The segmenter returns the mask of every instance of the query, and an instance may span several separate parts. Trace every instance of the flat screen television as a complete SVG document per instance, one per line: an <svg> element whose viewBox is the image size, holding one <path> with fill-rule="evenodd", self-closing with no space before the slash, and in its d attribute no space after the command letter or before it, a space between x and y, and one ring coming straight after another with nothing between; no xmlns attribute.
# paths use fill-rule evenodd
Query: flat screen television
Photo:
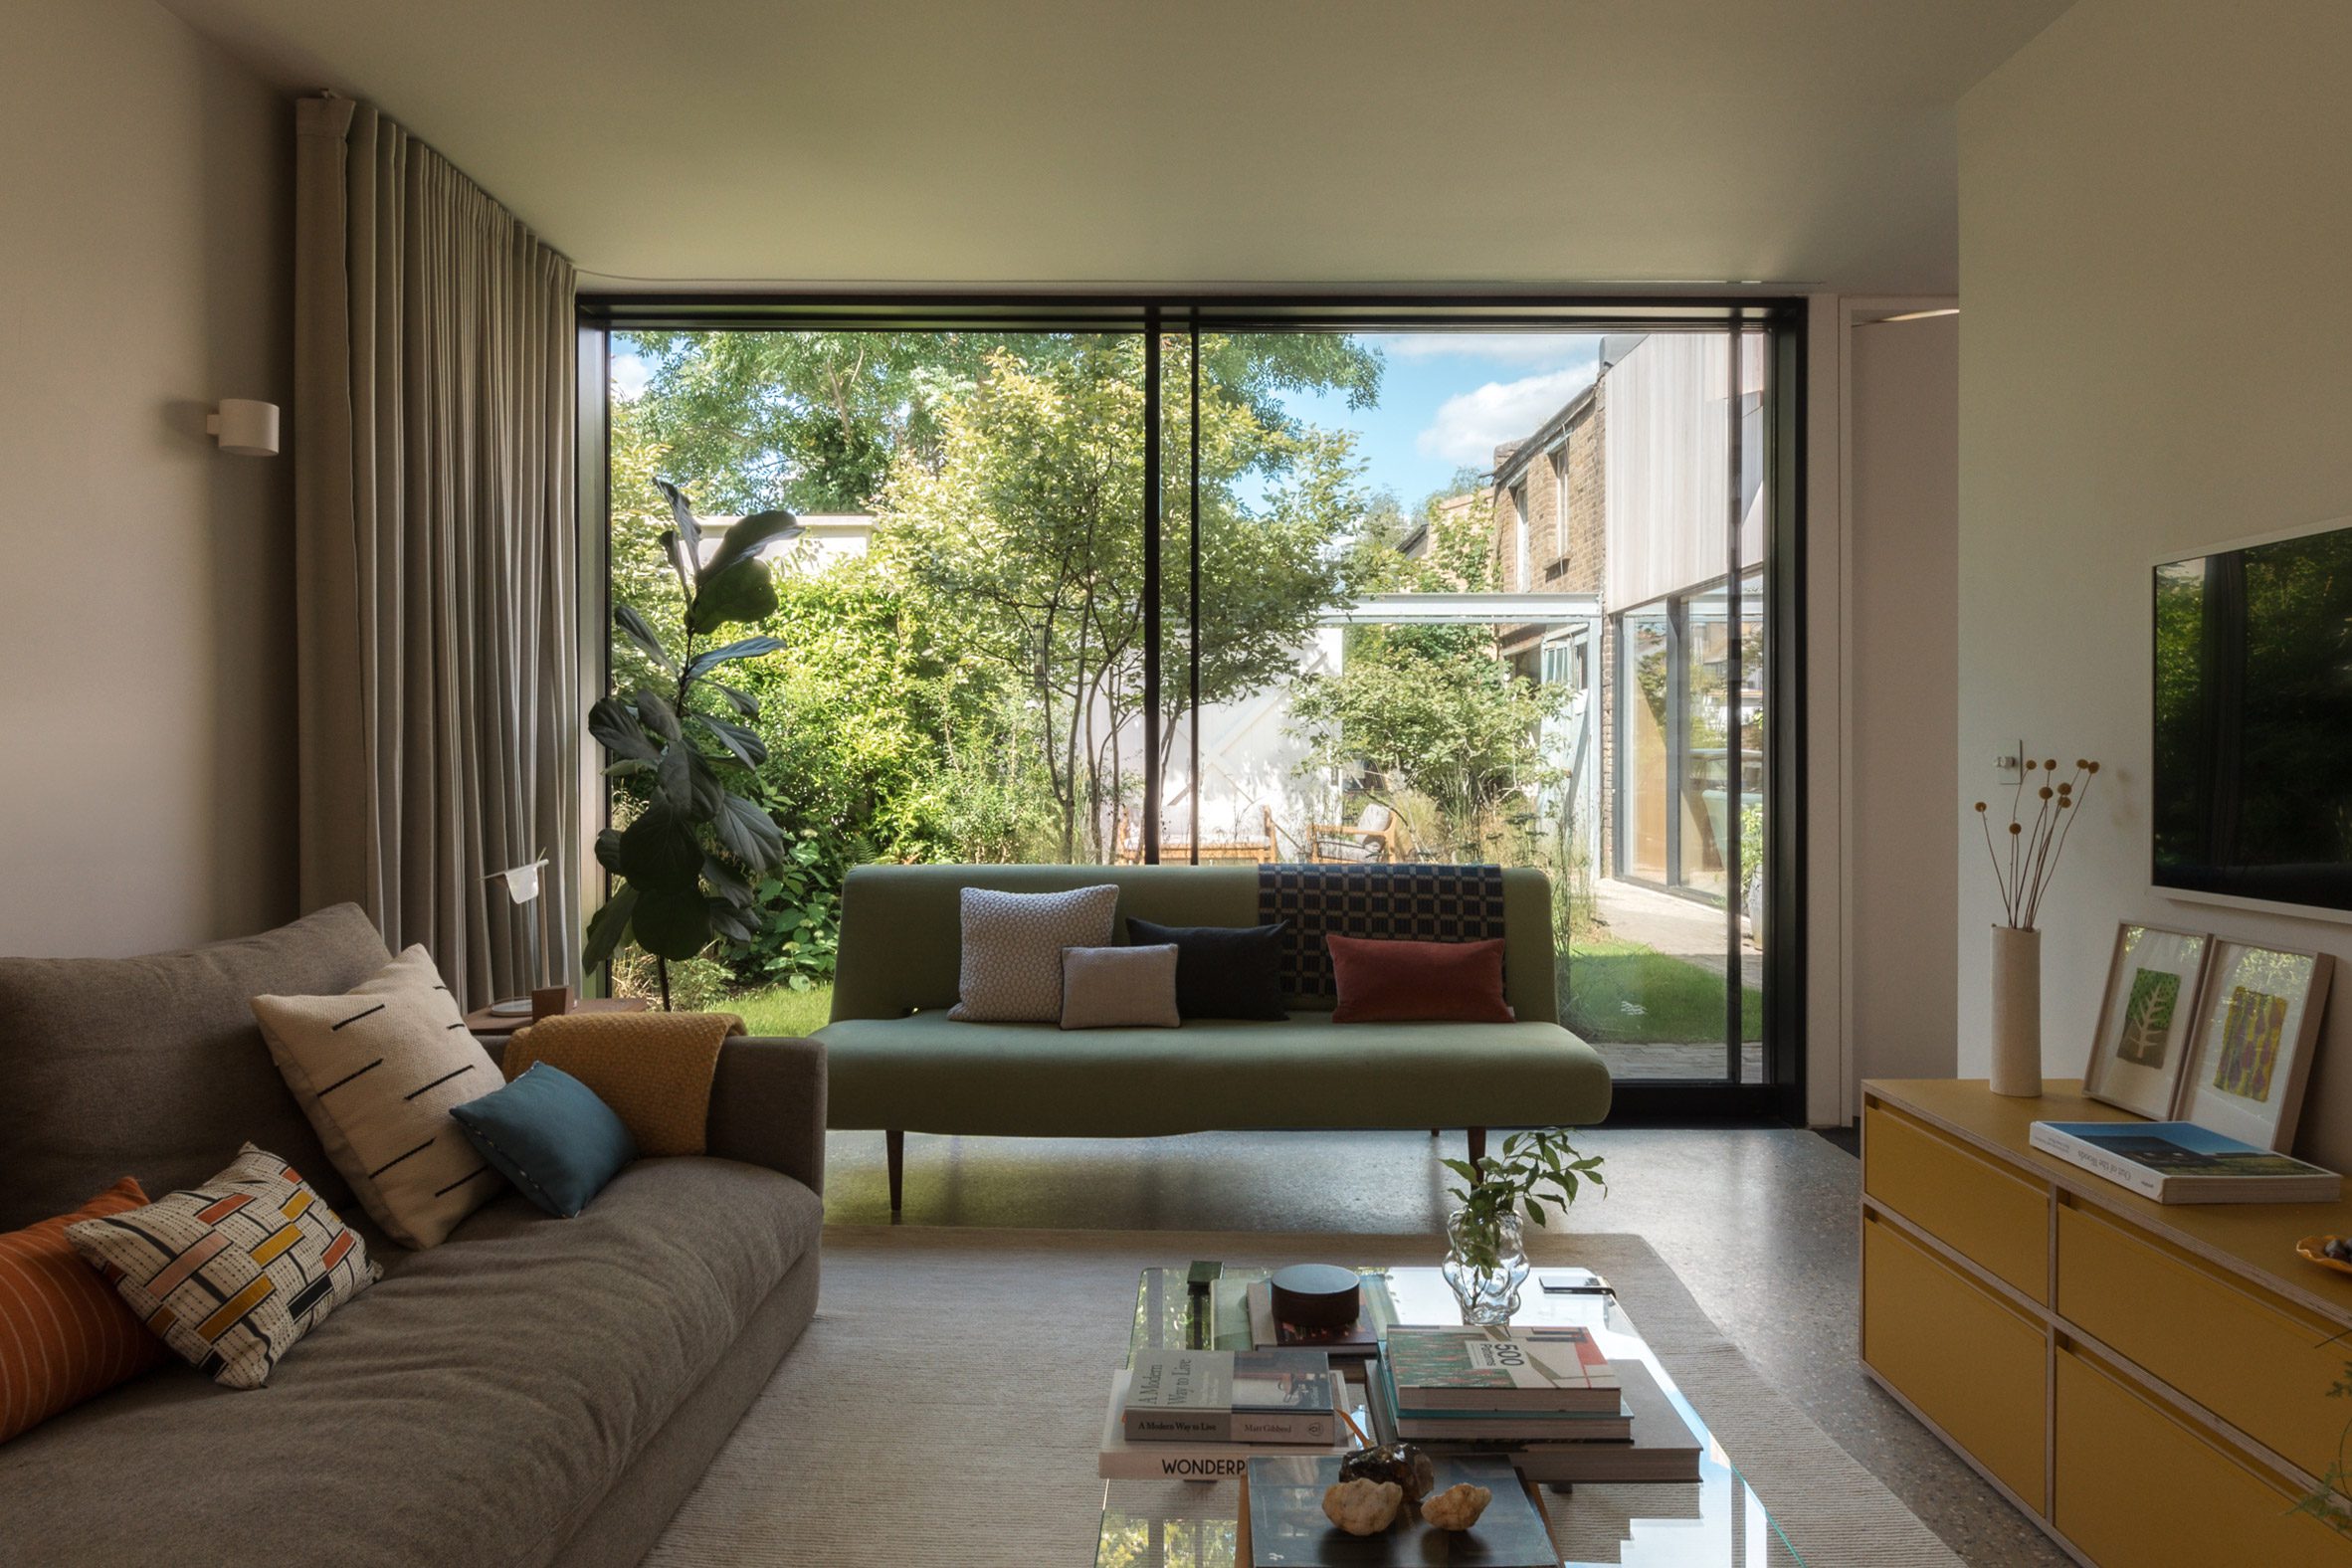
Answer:
<svg viewBox="0 0 2352 1568"><path fill-rule="evenodd" d="M2159 889L2289 906L2352 918L2352 523L2161 563L2154 569L2154 657L2152 881Z"/></svg>

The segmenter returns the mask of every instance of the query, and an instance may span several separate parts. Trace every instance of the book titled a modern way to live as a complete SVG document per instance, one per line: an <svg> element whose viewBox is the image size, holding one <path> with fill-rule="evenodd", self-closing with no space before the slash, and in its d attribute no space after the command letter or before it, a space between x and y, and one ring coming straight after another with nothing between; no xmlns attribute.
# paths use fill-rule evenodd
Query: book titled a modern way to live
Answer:
<svg viewBox="0 0 2352 1568"><path fill-rule="evenodd" d="M2030 1128L2030 1144L2037 1150L2078 1166L2161 1204L2250 1202L2285 1203L2337 1201L2342 1181L2337 1174L2277 1152L2258 1148L2189 1122L2036 1122Z"/></svg>
<svg viewBox="0 0 2352 1568"><path fill-rule="evenodd" d="M1337 1423L1334 1411L1337 1390L1327 1354L1300 1350L1238 1351L1148 1348L1134 1355L1124 1409L1122 1432L1129 1441L1294 1444L1320 1446L1332 1443Z"/></svg>
<svg viewBox="0 0 2352 1568"><path fill-rule="evenodd" d="M1475 1327L1396 1327L1383 1335L1382 1351L1399 1405L1415 1411L1552 1412L1615 1416L1622 1410L1619 1378L1588 1329L1581 1327L1514 1328L1506 1338Z"/></svg>

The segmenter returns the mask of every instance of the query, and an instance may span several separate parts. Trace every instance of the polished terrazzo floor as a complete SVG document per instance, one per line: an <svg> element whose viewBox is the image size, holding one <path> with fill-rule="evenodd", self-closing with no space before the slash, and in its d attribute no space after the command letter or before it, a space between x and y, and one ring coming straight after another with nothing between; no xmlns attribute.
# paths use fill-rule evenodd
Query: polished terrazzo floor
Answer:
<svg viewBox="0 0 2352 1568"><path fill-rule="evenodd" d="M1654 1247L1750 1360L1972 1565L2063 1565L2069 1560L1858 1370L1860 1161L1837 1141L1794 1128L1597 1128L1584 1136L1613 1178L1607 1198L1578 1206L1570 1228L1640 1234ZM1025 1140L907 1136L905 1224L1101 1229L1207 1229L1438 1234L1445 1210L1444 1179L1427 1133L1215 1133L1154 1140ZM839 1223L882 1223L888 1218L881 1133L830 1135L827 1211ZM1460 1155L1462 1134L1452 1133L1443 1148Z"/></svg>

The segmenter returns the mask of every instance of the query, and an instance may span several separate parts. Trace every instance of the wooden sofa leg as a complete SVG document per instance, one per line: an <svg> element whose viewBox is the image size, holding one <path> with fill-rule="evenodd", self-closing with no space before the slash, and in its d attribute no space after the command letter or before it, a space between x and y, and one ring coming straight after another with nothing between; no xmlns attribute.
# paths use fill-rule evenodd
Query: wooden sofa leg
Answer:
<svg viewBox="0 0 2352 1568"><path fill-rule="evenodd" d="M1442 1135L1442 1129L1434 1127L1430 1129L1430 1135L1433 1139L1438 1138Z"/></svg>
<svg viewBox="0 0 2352 1568"><path fill-rule="evenodd" d="M900 1212L902 1204L904 1150L904 1134L902 1130L885 1130L885 1145L890 1211L894 1216Z"/></svg>
<svg viewBox="0 0 2352 1568"><path fill-rule="evenodd" d="M1486 1128L1482 1127L1470 1127L1468 1131L1468 1159L1473 1169L1481 1170L1485 1157Z"/></svg>

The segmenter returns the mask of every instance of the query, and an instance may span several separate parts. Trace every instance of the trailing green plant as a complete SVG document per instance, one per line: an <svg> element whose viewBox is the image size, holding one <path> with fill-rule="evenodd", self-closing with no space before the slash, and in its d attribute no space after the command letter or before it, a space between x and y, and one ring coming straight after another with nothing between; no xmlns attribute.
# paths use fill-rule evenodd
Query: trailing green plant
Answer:
<svg viewBox="0 0 2352 1568"><path fill-rule="evenodd" d="M2339 1434L2335 1458L2314 1489L2297 1501L2294 1511L2311 1515L2340 1535L2352 1537L2352 1509L2348 1509L2344 1499L2352 1493L2352 1460L2347 1459L2347 1450L2352 1447L2352 1424ZM2343 1374L2328 1389L2329 1398L2352 1398L2352 1362L2346 1362Z"/></svg>
<svg viewBox="0 0 2352 1568"><path fill-rule="evenodd" d="M1513 1131L1502 1140L1497 1155L1475 1166L1465 1160L1447 1159L1441 1162L1463 1182L1447 1190L1460 1204L1466 1218L1459 1228L1467 1261L1479 1269L1499 1268L1498 1243L1502 1221L1521 1212L1538 1227L1547 1224L1546 1205L1565 1211L1586 1183L1607 1190L1601 1155L1584 1156L1571 1145L1566 1128Z"/></svg>
<svg viewBox="0 0 2352 1568"><path fill-rule="evenodd" d="M780 651L783 641L765 634L719 643L722 627L767 619L779 604L770 568L758 558L760 550L804 531L789 511L762 511L737 520L703 560L701 527L686 496L675 485L654 481L672 507L674 525L659 540L685 601L679 645L674 653L636 607L619 604L613 621L654 675L630 693L602 696L588 711L588 729L611 758L606 770L640 805L626 828L601 831L595 844L598 861L619 879L611 897L588 922L582 962L591 969L605 964L625 940L653 955L666 1008L671 1003L667 963L695 958L719 935L747 943L759 935L757 883L781 865L786 848L756 771L767 758L767 744L752 726L759 713L757 698L715 678L726 665Z"/></svg>

